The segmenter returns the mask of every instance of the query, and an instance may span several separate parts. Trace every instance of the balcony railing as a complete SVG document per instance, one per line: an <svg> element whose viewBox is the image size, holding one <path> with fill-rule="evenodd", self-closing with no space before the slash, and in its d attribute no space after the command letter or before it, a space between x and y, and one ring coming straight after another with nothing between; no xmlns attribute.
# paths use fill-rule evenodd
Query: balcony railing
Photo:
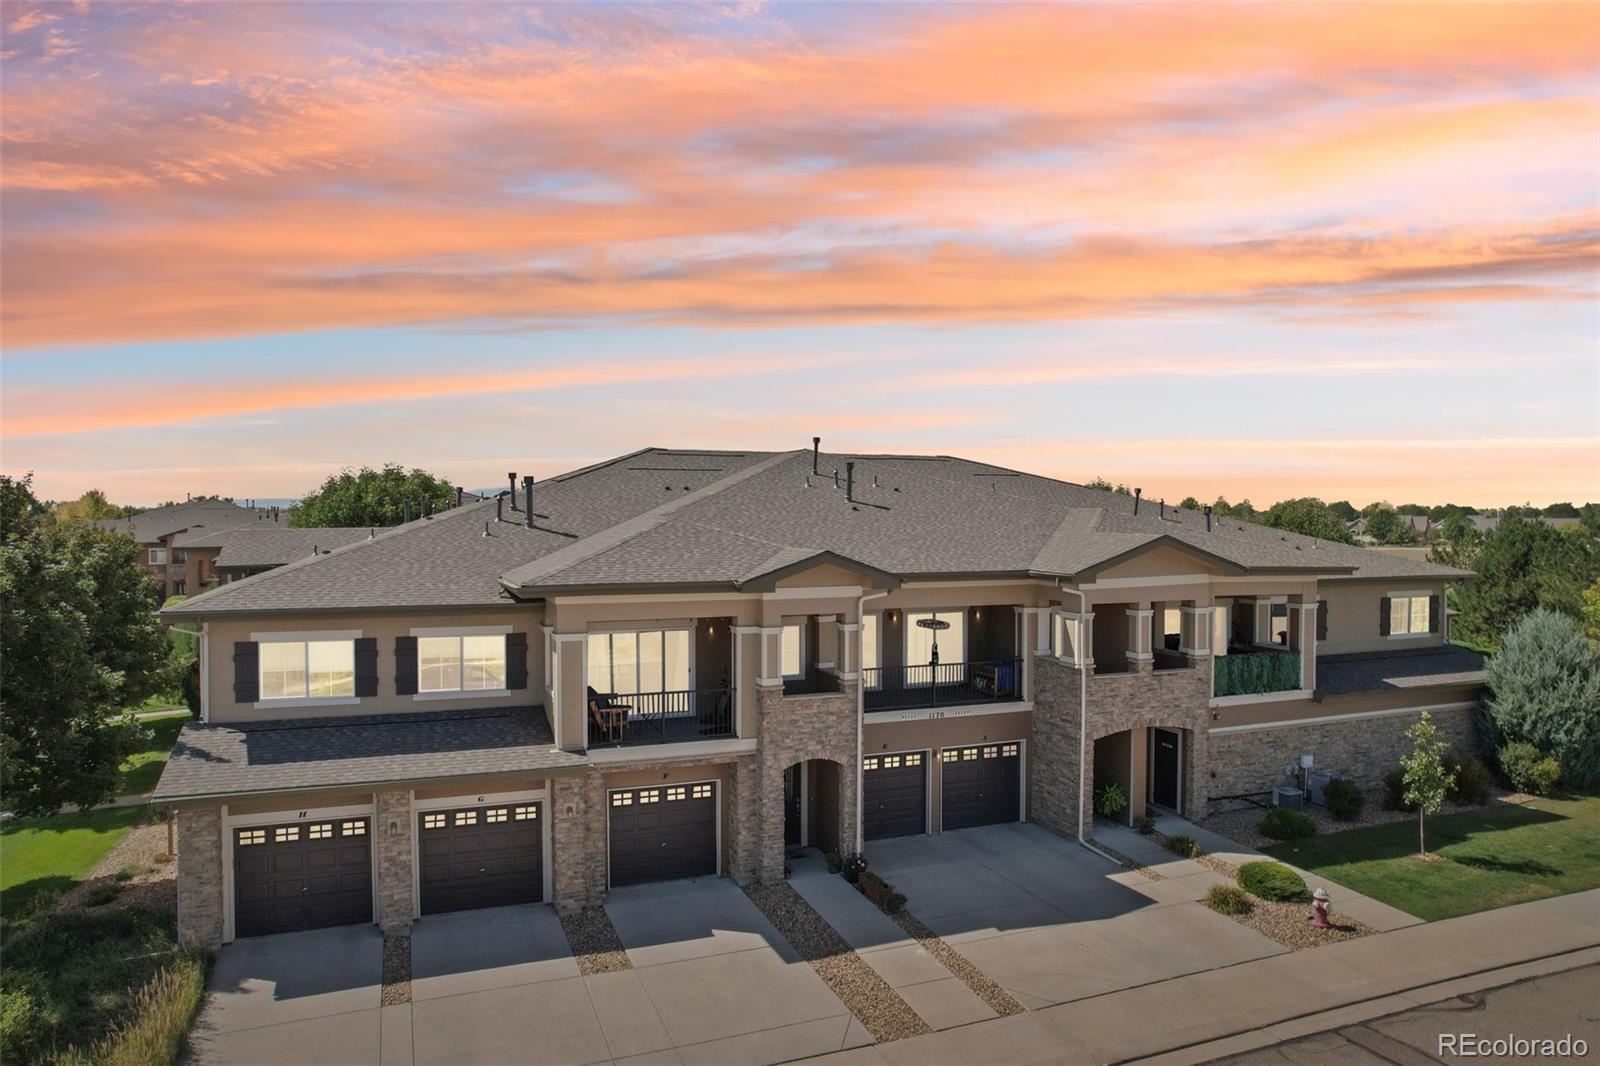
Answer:
<svg viewBox="0 0 1600 1066"><path fill-rule="evenodd" d="M719 687L710 689L603 695L597 700L590 700L586 708L590 749L697 741L735 736L735 693L731 687Z"/></svg>
<svg viewBox="0 0 1600 1066"><path fill-rule="evenodd" d="M1022 661L1019 657L975 662L940 663L937 667L926 664L916 666L871 668L863 671L864 705L867 712L933 708L958 705L1022 700Z"/></svg>
<svg viewBox="0 0 1600 1066"><path fill-rule="evenodd" d="M1301 684L1300 652L1261 649L1214 657L1214 695L1218 697L1272 693L1298 690Z"/></svg>

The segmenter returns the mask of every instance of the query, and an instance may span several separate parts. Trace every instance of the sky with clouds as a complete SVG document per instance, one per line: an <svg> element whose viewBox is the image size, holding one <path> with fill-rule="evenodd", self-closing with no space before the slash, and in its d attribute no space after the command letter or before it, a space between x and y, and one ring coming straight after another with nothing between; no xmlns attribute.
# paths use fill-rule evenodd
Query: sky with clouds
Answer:
<svg viewBox="0 0 1600 1066"><path fill-rule="evenodd" d="M120 501L151 502L192 493L295 497L339 465L402 461L478 488L513 470L544 476L646 444L761 449L804 447L959 454L1079 481L1101 474L1162 496L1505 502L1600 499L1600 21L1592 4L617 5L137 4L0 4L0 226L4 345L0 464L58 499L98 485Z"/></svg>

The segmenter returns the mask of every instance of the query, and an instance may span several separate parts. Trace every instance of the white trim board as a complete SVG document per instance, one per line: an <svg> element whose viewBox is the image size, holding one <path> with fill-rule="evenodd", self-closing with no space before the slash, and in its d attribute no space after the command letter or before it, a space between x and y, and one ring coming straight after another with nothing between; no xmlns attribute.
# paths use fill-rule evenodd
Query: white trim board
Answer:
<svg viewBox="0 0 1600 1066"><path fill-rule="evenodd" d="M298 631L281 631L251 632L250 641L260 643L271 643L280 642L289 643L348 640L360 639L363 635L363 630Z"/></svg>
<svg viewBox="0 0 1600 1066"><path fill-rule="evenodd" d="M1426 712L1450 711L1468 709L1476 706L1475 701L1461 701L1454 703L1427 705L1330 715L1227 726L1216 726L1206 730L1211 735L1259 731L1292 727L1415 715Z"/></svg>
<svg viewBox="0 0 1600 1066"><path fill-rule="evenodd" d="M757 751L758 743L755 739L725 739L589 750L586 757L594 764L624 764L637 761L655 764L668 759L698 760L710 757L748 754ZM625 765L615 768L626 769Z"/></svg>
<svg viewBox="0 0 1600 1066"><path fill-rule="evenodd" d="M507 625L426 627L414 627L409 630L410 635L418 637L438 637L488 635L501 635L513 632L513 626Z"/></svg>

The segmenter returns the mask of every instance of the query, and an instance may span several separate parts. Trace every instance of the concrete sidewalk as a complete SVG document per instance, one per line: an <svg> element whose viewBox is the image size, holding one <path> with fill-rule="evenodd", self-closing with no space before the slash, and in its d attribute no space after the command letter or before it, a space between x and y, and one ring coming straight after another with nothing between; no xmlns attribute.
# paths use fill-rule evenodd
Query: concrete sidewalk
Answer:
<svg viewBox="0 0 1600 1066"><path fill-rule="evenodd" d="M1415 924L1363 939L1249 961L885 1045L864 1047L818 1060L837 1064L1006 1063L1111 1063L1160 1055L1164 1063L1197 1062L1345 1024L1374 1010L1383 1013L1501 982L1488 976L1498 971L1546 967L1567 968L1600 954L1600 889L1431 923ZM1198 1058L1193 1049L1211 1048Z"/></svg>

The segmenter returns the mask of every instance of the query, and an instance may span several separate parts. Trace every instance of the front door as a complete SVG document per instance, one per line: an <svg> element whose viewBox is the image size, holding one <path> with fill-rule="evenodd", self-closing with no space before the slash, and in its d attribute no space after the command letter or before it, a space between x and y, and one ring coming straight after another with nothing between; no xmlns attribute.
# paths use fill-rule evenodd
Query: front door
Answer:
<svg viewBox="0 0 1600 1066"><path fill-rule="evenodd" d="M1181 813L1179 776L1181 735L1175 731L1157 728L1151 730L1151 799L1157 805Z"/></svg>
<svg viewBox="0 0 1600 1066"><path fill-rule="evenodd" d="M784 774L784 838L786 846L799 846L803 843L802 834L803 822L802 811L803 795L801 776L804 771L804 764L797 764L788 768Z"/></svg>

